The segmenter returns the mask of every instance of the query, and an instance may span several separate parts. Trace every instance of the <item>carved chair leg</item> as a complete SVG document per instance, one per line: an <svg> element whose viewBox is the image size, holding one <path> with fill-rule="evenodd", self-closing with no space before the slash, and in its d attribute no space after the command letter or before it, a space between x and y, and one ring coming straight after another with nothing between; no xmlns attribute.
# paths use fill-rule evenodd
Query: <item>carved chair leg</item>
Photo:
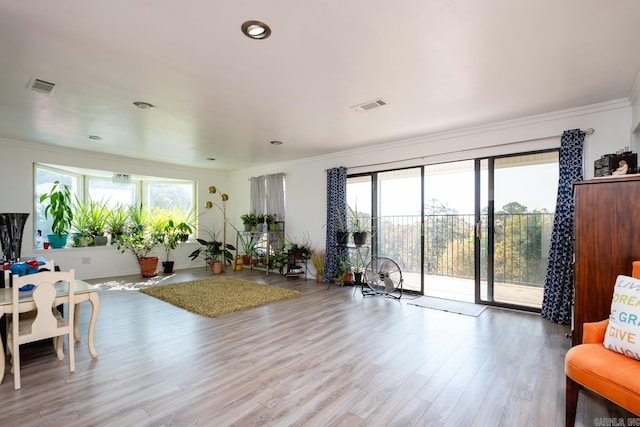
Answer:
<svg viewBox="0 0 640 427"><path fill-rule="evenodd" d="M579 393L581 386L567 376L566 379L566 412L565 421L566 427L574 427L575 423L577 407Z"/></svg>

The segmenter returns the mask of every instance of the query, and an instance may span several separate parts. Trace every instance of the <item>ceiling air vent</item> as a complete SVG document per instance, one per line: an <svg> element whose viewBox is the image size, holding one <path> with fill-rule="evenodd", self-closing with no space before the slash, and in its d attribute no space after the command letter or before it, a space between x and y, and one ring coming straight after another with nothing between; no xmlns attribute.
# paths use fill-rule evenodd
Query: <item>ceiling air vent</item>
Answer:
<svg viewBox="0 0 640 427"><path fill-rule="evenodd" d="M367 102L357 105L351 107L353 110L363 112L361 111L366 111L386 105L388 103L381 99L375 99L377 100Z"/></svg>
<svg viewBox="0 0 640 427"><path fill-rule="evenodd" d="M27 87L34 91L45 94L50 95L56 85L57 84L43 80L35 78L31 78Z"/></svg>

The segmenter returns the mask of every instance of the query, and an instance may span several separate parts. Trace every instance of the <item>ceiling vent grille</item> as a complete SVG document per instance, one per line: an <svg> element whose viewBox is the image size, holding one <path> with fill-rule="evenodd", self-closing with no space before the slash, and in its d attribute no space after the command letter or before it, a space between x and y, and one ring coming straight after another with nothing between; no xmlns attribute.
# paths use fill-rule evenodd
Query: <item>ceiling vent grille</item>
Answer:
<svg viewBox="0 0 640 427"><path fill-rule="evenodd" d="M373 101L366 102L361 104L357 105L351 107L353 110L362 112L377 108L383 106L387 105L387 102L379 98Z"/></svg>
<svg viewBox="0 0 640 427"><path fill-rule="evenodd" d="M41 93L47 94L47 95L51 94L56 85L55 83L50 82L36 78L32 78L29 82L27 87L32 90Z"/></svg>

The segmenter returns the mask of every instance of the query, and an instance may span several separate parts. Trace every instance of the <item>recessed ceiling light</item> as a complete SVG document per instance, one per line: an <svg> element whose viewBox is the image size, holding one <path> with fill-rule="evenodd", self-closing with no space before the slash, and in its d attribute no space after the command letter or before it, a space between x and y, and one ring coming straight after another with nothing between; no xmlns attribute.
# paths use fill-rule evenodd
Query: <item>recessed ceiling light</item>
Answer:
<svg viewBox="0 0 640 427"><path fill-rule="evenodd" d="M104 139L103 138L99 136L95 135L88 135L89 139L100 141Z"/></svg>
<svg viewBox="0 0 640 427"><path fill-rule="evenodd" d="M266 24L262 22L254 20L250 20L243 23L241 27L243 33L249 38L258 40L265 39L269 37L271 33L270 27Z"/></svg>
<svg viewBox="0 0 640 427"><path fill-rule="evenodd" d="M137 102L132 102L134 103L132 104L141 109L152 109L156 107L154 105L147 102L135 101Z"/></svg>
<svg viewBox="0 0 640 427"><path fill-rule="evenodd" d="M278 140L277 140L270 141L270 144L278 146L276 145L282 145L283 143L283 142Z"/></svg>

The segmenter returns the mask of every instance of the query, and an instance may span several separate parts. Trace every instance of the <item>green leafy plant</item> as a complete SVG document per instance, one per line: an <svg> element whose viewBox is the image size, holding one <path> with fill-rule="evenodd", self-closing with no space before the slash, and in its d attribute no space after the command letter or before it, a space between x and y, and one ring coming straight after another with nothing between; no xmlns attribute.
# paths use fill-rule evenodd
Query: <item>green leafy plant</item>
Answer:
<svg viewBox="0 0 640 427"><path fill-rule="evenodd" d="M86 208L87 216L87 232L93 236L103 236L107 228L109 210L104 201L96 201L90 200Z"/></svg>
<svg viewBox="0 0 640 427"><path fill-rule="evenodd" d="M71 222L71 231L75 232L81 237L90 235L88 231L89 225L89 215L87 206L79 200L76 195L72 207L73 214L73 218Z"/></svg>
<svg viewBox="0 0 640 427"><path fill-rule="evenodd" d="M288 259L288 255L285 244L281 244L280 248L275 249L273 253L269 255L269 268L277 269L281 275L284 269L284 267L287 263Z"/></svg>
<svg viewBox="0 0 640 427"><path fill-rule="evenodd" d="M357 204L354 209L348 204L349 215L348 216L348 220L350 231L356 233L363 233L367 232L367 225L363 217L359 213L357 209Z"/></svg>
<svg viewBox="0 0 640 427"><path fill-rule="evenodd" d="M245 255L250 256L254 256L256 253L256 246L259 240L259 235L255 234L247 233L249 234L238 233L238 241L242 250Z"/></svg>
<svg viewBox="0 0 640 427"><path fill-rule="evenodd" d="M308 258L311 254L311 250L312 246L308 234L305 233L301 241L296 241L290 238L287 239L286 249L292 253L298 258Z"/></svg>
<svg viewBox="0 0 640 427"><path fill-rule="evenodd" d="M222 261L231 264L233 259L233 253L231 252L236 250L235 246L229 244L225 244L221 241L217 240L215 233L211 232L209 234L209 240L198 238L196 239L202 246L193 251L189 256L192 261L200 257L204 257L205 261L208 265L215 261Z"/></svg>
<svg viewBox="0 0 640 427"><path fill-rule="evenodd" d="M117 247L119 251L123 253L129 251L135 255L137 259L147 258L157 243L157 240L147 228L143 225L139 224L135 228L124 234L121 237L117 242Z"/></svg>
<svg viewBox="0 0 640 427"><path fill-rule="evenodd" d="M52 233L60 237L65 234L68 234L73 218L73 211L72 209L73 201L71 197L71 191L68 185L55 181L50 191L42 195L39 199L40 203L49 202L44 211L45 218L53 218L52 228Z"/></svg>
<svg viewBox="0 0 640 427"><path fill-rule="evenodd" d="M117 205L109 210L106 219L106 223L107 231L110 232L112 244L116 244L126 230L129 223L129 207L119 203Z"/></svg>
<svg viewBox="0 0 640 427"><path fill-rule="evenodd" d="M325 271L326 251L324 250L312 250L310 259L312 264L314 268L318 274L323 275Z"/></svg>

